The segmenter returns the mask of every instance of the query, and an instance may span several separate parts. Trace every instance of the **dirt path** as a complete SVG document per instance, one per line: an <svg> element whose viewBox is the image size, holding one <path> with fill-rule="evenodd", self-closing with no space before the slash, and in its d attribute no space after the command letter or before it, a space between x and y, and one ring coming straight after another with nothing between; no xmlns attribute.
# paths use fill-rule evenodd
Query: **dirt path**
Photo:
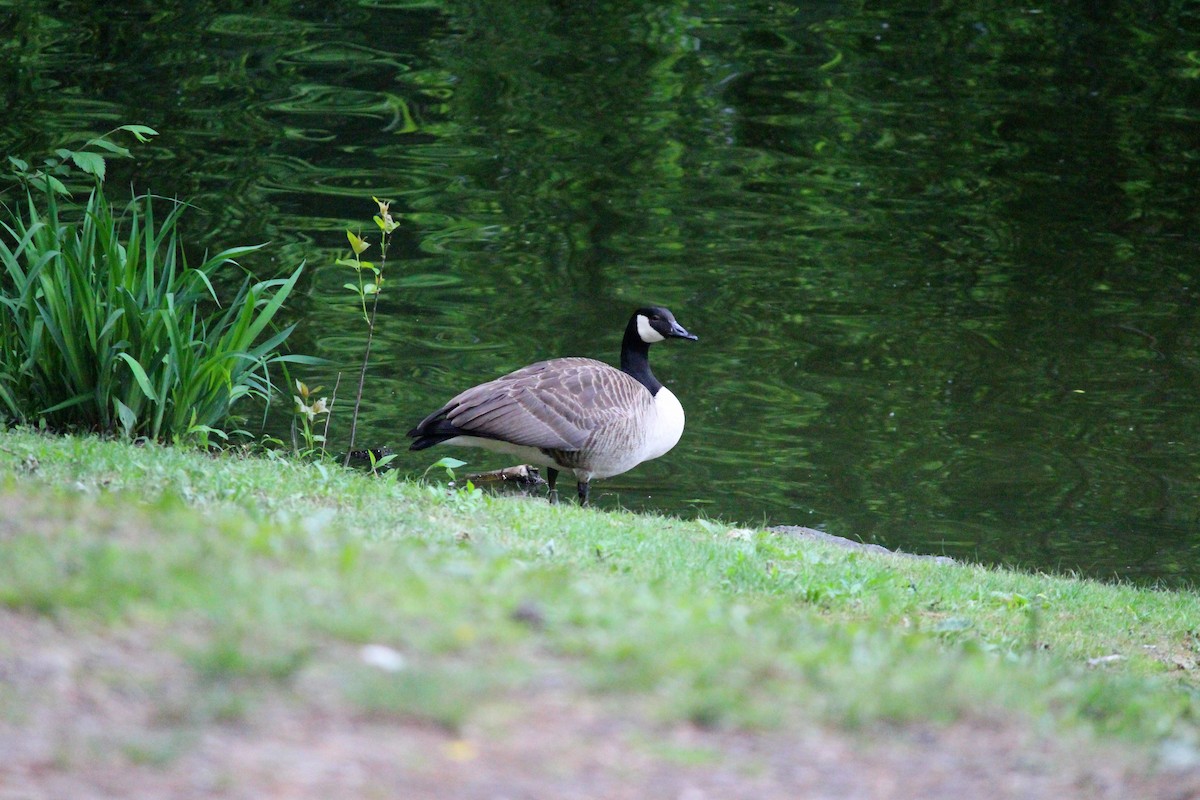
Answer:
<svg viewBox="0 0 1200 800"><path fill-rule="evenodd" d="M632 700L590 695L558 686L495 699L474 710L463 730L455 732L401 718L365 715L348 705L322 665L354 656L353 651L326 653L289 686L254 687L249 693L203 682L172 653L136 631L105 637L64 630L41 618L0 611L0 800L119 798L340 798L344 797L521 799L626 798L815 798L1022 798L1026 800L1076 798L1200 799L1200 766L1174 770L1115 744L1064 740L1031 732L1010 720L969 720L945 727L872 725L856 732L802 725L761 732L717 730L647 720Z"/></svg>

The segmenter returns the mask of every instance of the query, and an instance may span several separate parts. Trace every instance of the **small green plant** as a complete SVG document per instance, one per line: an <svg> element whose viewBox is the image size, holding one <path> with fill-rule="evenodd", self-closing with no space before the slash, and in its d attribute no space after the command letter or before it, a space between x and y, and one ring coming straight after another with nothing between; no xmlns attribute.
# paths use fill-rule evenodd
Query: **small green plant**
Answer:
<svg viewBox="0 0 1200 800"><path fill-rule="evenodd" d="M386 452L381 455L377 455L373 449L367 449L367 454L371 474L378 475L383 468L388 466L395 458L395 453Z"/></svg>
<svg viewBox="0 0 1200 800"><path fill-rule="evenodd" d="M313 426L318 416L325 414L325 426L327 430L332 404L326 397L314 399L323 389L319 386L311 389L302 381L295 379L296 394L292 395L295 405L291 431L294 451L298 453L311 454L318 452L325 453L326 433L317 434ZM304 446L302 451L300 445L301 438Z"/></svg>
<svg viewBox="0 0 1200 800"><path fill-rule="evenodd" d="M381 232L379 265L363 260L360 256L370 247L370 243L351 231L347 231L351 252L349 257L338 259L336 264L353 268L356 274L357 282L345 283L345 287L357 295L367 329L367 335L352 415L349 442L343 466L348 467L356 438L357 424L375 327L376 312L383 281L383 273L387 258L387 252L390 236L398 226L389 212L390 201L383 201L373 198L380 210L373 220ZM368 312L367 297L371 297L371 305Z"/></svg>
<svg viewBox="0 0 1200 800"><path fill-rule="evenodd" d="M479 488L468 478L461 484L457 483L456 469L465 466L468 462L449 456L445 456L427 467L422 475L423 481L431 471L439 468L444 469L449 481L448 487L443 487L431 485L428 487L434 495L440 495L448 488L450 497L453 504L460 508L480 500L484 492Z"/></svg>
<svg viewBox="0 0 1200 800"><path fill-rule="evenodd" d="M286 278L258 281L246 276L232 298L221 304L213 279L260 246L230 248L189 267L176 229L185 205L178 203L159 221L149 195L136 198L120 213L104 193L102 160L82 159L96 181L83 206L59 200L65 188L59 179L65 160L27 174L24 207L7 208L0 225L0 418L59 430L80 429L122 433L127 436L210 444L211 438L227 439L237 421L232 409L246 397L270 402L273 386L267 368L279 362L320 363L311 357L279 353L294 326L275 332L270 326L301 275L303 263ZM68 157L78 165L79 152Z"/></svg>
<svg viewBox="0 0 1200 800"><path fill-rule="evenodd" d="M467 464L467 462L448 456L446 456L431 464L422 475L423 479L428 476L429 471L439 468L444 468L448 478L451 482L455 480L455 474L454 470Z"/></svg>

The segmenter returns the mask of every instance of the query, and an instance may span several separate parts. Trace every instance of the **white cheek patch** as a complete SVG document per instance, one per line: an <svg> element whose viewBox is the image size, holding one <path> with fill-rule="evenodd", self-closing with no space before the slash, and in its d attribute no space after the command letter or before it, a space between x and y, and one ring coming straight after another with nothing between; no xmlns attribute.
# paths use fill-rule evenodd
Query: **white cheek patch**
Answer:
<svg viewBox="0 0 1200 800"><path fill-rule="evenodd" d="M639 314L637 317L637 328L639 336L645 343L655 343L665 341L665 337L657 331L651 326L648 318L644 315Z"/></svg>

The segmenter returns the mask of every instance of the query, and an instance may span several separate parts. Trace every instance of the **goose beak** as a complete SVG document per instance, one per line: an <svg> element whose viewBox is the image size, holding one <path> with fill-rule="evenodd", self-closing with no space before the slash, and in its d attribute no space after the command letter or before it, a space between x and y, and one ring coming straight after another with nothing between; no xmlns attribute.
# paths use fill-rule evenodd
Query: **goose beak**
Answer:
<svg viewBox="0 0 1200 800"><path fill-rule="evenodd" d="M676 322L673 321L670 335L675 338L680 338L693 341L697 341L698 337L690 333Z"/></svg>

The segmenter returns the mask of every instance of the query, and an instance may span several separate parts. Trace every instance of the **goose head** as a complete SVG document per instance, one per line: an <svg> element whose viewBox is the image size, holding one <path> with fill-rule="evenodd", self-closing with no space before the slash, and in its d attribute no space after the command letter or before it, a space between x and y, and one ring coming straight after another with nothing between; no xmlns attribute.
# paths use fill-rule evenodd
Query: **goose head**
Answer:
<svg viewBox="0 0 1200 800"><path fill-rule="evenodd" d="M669 338L678 338L695 341L699 338L695 335L691 334L677 322L671 311L661 306L648 306L637 310L634 315L632 326L643 343L650 344L664 341Z"/></svg>

